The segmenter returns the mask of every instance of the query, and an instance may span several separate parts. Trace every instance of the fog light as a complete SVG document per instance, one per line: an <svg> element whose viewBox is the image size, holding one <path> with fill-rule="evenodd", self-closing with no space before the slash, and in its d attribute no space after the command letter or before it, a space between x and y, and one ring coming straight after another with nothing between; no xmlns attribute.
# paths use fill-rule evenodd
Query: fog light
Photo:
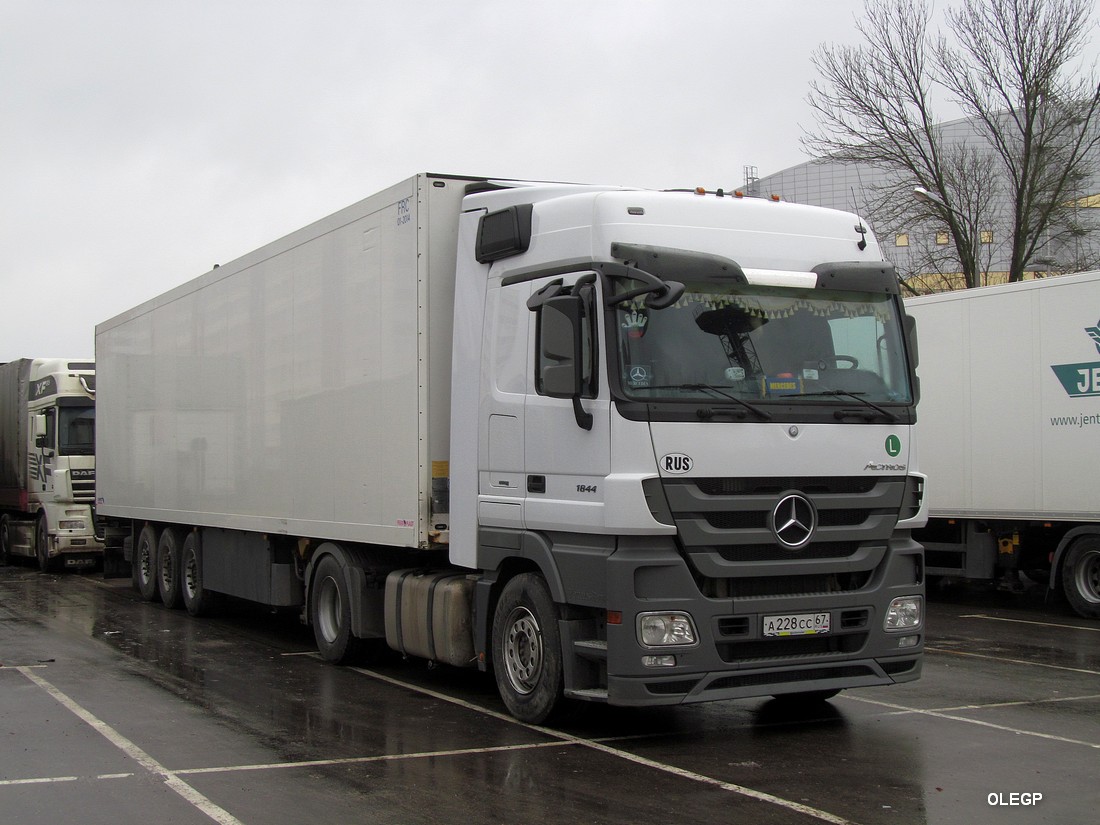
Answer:
<svg viewBox="0 0 1100 825"><path fill-rule="evenodd" d="M645 647L682 646L697 644L697 637L691 617L686 613L675 612L673 613L651 613L639 615L637 626L639 642Z"/></svg>
<svg viewBox="0 0 1100 825"><path fill-rule="evenodd" d="M896 597L891 603L886 613L884 624L884 630L898 630L915 628L920 626L922 621L922 614L923 600L921 596Z"/></svg>
<svg viewBox="0 0 1100 825"><path fill-rule="evenodd" d="M659 656L646 656L642 657L642 664L646 667L676 667L676 658L672 655L661 655Z"/></svg>
<svg viewBox="0 0 1100 825"><path fill-rule="evenodd" d="M898 638L898 647L902 649L915 647L919 644L920 637L916 635L911 636L905 636Z"/></svg>
<svg viewBox="0 0 1100 825"><path fill-rule="evenodd" d="M85 521L78 519L73 519L71 520L59 520L58 525L59 529L68 530L81 530L85 529Z"/></svg>

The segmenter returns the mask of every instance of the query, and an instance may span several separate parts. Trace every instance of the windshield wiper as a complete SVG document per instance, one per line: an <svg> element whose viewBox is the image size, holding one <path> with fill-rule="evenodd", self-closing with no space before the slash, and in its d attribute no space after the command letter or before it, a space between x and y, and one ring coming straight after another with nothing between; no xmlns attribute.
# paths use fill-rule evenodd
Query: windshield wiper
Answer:
<svg viewBox="0 0 1100 825"><path fill-rule="evenodd" d="M896 414L876 404L865 398L861 394L843 390L835 389L830 389L821 391L800 393L784 397L797 397L820 396L841 397L850 398L859 402L885 416L890 421L895 423L898 419Z"/></svg>
<svg viewBox="0 0 1100 825"><path fill-rule="evenodd" d="M708 391L718 396L735 402L764 420L772 420L771 414L753 404L712 385L699 383L684 383L686 384L654 385L646 387L637 387L632 389L658 390L665 389L672 389L696 391Z"/></svg>

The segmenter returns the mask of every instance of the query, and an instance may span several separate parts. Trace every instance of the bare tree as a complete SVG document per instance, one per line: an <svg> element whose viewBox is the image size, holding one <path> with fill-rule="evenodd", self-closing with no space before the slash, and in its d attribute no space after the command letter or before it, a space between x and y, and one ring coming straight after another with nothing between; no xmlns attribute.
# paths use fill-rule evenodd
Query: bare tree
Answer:
<svg viewBox="0 0 1100 825"><path fill-rule="evenodd" d="M870 217L883 226L922 228L922 235L947 235L964 286L977 286L984 282L990 265L989 240L995 226L999 237L1008 237L1008 280L1020 280L1026 270L1046 261L1063 243L1086 230L1072 204L1081 197L1080 185L1097 170L1100 156L1100 89L1095 78L1075 74L1073 63L1089 39L1091 0L965 0L947 15L953 35L931 33L931 7L926 0L866 0L864 15L855 23L865 42L860 46L824 45L812 57L822 79L812 83L808 101L816 113L817 130L807 132L803 142L812 153L847 162L872 164L889 170L888 183L875 193ZM935 112L945 93L956 100L981 138L977 142L952 135ZM912 196L915 187L927 194L919 201Z"/></svg>

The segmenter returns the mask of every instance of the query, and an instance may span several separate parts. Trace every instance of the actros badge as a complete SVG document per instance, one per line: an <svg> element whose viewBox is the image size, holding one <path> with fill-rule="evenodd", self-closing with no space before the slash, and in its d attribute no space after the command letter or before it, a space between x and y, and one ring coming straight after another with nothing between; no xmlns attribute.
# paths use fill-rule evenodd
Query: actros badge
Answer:
<svg viewBox="0 0 1100 825"><path fill-rule="evenodd" d="M684 474L690 472L693 466L693 459L685 454L674 453L667 454L661 458L661 468L665 473L674 474Z"/></svg>

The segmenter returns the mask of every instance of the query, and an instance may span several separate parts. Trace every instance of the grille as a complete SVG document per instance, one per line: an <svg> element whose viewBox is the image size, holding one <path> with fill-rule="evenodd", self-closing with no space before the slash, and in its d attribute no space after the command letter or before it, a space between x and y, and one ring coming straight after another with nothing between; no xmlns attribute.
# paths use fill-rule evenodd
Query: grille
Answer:
<svg viewBox="0 0 1100 825"><path fill-rule="evenodd" d="M716 647L721 658L727 663L797 658L838 653L850 654L858 652L866 642L867 635L863 633L831 636L821 636L750 641L735 643L719 643Z"/></svg>
<svg viewBox="0 0 1100 825"><path fill-rule="evenodd" d="M74 501L92 503L95 497L95 479L90 480L82 480L78 481L74 480L71 483Z"/></svg>
<svg viewBox="0 0 1100 825"><path fill-rule="evenodd" d="M906 477L861 476L857 477L815 477L664 479L664 487L669 510L678 530L681 544L708 592L723 596L767 596L838 592L864 587L895 528L902 505L911 506L914 491L906 488ZM793 548L780 544L773 531L773 513L782 498L790 492L799 492L812 503L817 520L811 540L805 546ZM785 573L784 566L793 570L806 561L850 560L842 575ZM729 580L718 584L706 582L711 579Z"/></svg>

